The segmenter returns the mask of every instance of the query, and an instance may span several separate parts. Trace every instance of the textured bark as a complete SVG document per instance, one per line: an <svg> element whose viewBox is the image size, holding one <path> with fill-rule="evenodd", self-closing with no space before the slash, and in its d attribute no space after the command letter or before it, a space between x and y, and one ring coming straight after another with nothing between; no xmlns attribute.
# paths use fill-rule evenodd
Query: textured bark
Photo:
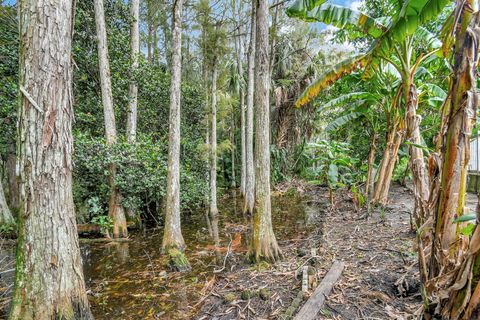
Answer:
<svg viewBox="0 0 480 320"><path fill-rule="evenodd" d="M216 59L214 59L212 67L211 99L210 122L211 122L210 133L210 200L210 214L213 221L218 215L217 198L217 131L217 100L216 91L218 72L217 64ZM213 231L215 235L215 230L213 230Z"/></svg>
<svg viewBox="0 0 480 320"><path fill-rule="evenodd" d="M71 158L73 146L72 129L73 116L72 99L72 74L71 59L72 23L74 10L72 1L55 2L19 1L21 49L20 56L19 85L22 92L18 126L18 163L20 179L20 208L19 212L15 286L9 320L49 319L93 319L90 311L85 288L76 225L72 191L72 163Z"/></svg>
<svg viewBox="0 0 480 320"><path fill-rule="evenodd" d="M0 178L0 226L3 225L10 225L14 223L14 219L12 214L8 206L5 196L2 183Z"/></svg>
<svg viewBox="0 0 480 320"><path fill-rule="evenodd" d="M410 162L410 168L412 172L413 182L413 188L415 205L413 215L416 225L419 226L423 224L427 215L429 195L429 183L422 149L416 146L421 145L420 125L421 117L415 113L418 105L418 97L415 85L411 82L405 86L406 112L407 140L412 144L409 146Z"/></svg>
<svg viewBox="0 0 480 320"><path fill-rule="evenodd" d="M19 207L19 188L17 176L17 166L16 161L17 163L15 152L15 146L11 145L8 149L13 149L9 153L7 157L6 166L6 173L8 184L6 189L8 196L7 195L8 204L11 209L17 210Z"/></svg>
<svg viewBox="0 0 480 320"><path fill-rule="evenodd" d="M128 95L129 99L126 130L127 134L127 141L133 144L136 140L137 118L137 102L138 88L136 80L136 72L138 68L139 46L139 0L130 0L130 13L132 18L130 35L131 55L131 63L132 79L129 85L129 91Z"/></svg>
<svg viewBox="0 0 480 320"><path fill-rule="evenodd" d="M243 47L241 39L243 32L243 25L240 20L237 25L238 29L238 33L235 40L235 44L237 64L237 70L241 84L240 82L239 95L240 119L241 152L241 161L240 188L240 192L241 196L245 196L246 181L246 124L245 120L246 115L245 102L245 95L243 82L244 74L242 61L243 53ZM239 6L238 19L241 19L241 6ZM232 157L232 164L234 160L234 157ZM232 135L235 133L232 129ZM235 172L232 167L232 172Z"/></svg>
<svg viewBox="0 0 480 320"><path fill-rule="evenodd" d="M372 202L375 204L379 204L384 205L387 203L388 199L389 190L393 173L397 159L399 149L404 137L404 131L398 128L398 125L396 125L387 133L387 143L383 155L378 174L377 182L376 182L372 198Z"/></svg>
<svg viewBox="0 0 480 320"><path fill-rule="evenodd" d="M270 171L270 107L269 103L270 85L269 59L268 40L268 1L264 0L256 0L256 39L255 72L256 93L255 98L256 117L255 164L255 205L253 217L252 236L249 247L248 254L252 261L268 260L275 261L281 257L281 253L276 240L273 230L271 215Z"/></svg>
<svg viewBox="0 0 480 320"><path fill-rule="evenodd" d="M245 155L246 160L245 165L245 194L243 212L246 215L252 215L254 206L255 196L255 182L254 159L254 145L253 141L254 135L254 94L255 76L254 72L255 68L255 40L256 30L255 7L255 1L252 1L251 24L249 49L248 50L248 80L247 87L246 110Z"/></svg>
<svg viewBox="0 0 480 320"><path fill-rule="evenodd" d="M110 69L108 57L108 49L104 13L103 0L94 0L95 12L95 18L97 34L98 57L100 78L101 86L102 100L104 112L105 132L107 145L111 146L117 143L117 138L115 118L113 103ZM113 163L109 168L110 175L108 180L110 188L109 211L109 215L113 222L113 235L115 238L128 236L125 214L123 206L121 205L122 195L116 186L115 179L117 169Z"/></svg>
<svg viewBox="0 0 480 320"><path fill-rule="evenodd" d="M433 251L431 255L426 292L432 307L426 310L426 318L439 315L444 319L478 319L480 315L480 229L477 225L471 238L460 233L465 223L453 223L454 219L464 214L466 191L467 168L470 154L470 136L475 123L478 104L478 94L476 90L479 41L480 16L478 12L478 0L459 1L455 10L459 23L455 26L456 38L454 57L454 66L449 95L450 99L444 104L445 128L440 137L442 146L440 160L440 171L436 173L440 178L440 187L435 189L438 193L438 201L431 204L434 211ZM432 193L432 199L437 198Z"/></svg>
<svg viewBox="0 0 480 320"><path fill-rule="evenodd" d="M230 131L230 141L232 146L233 146L231 150L231 188L235 189L236 187L236 177L235 158L235 153L236 147L235 149L236 144L235 137L235 129L236 131L235 124L235 119L232 119L232 125Z"/></svg>
<svg viewBox="0 0 480 320"><path fill-rule="evenodd" d="M377 146L376 145L378 137L376 133L373 133L371 139L370 149L368 157L368 166L366 182L365 190L365 194L368 200L369 198L370 200L370 186L372 182L373 176L373 167L375 162L375 158Z"/></svg>
<svg viewBox="0 0 480 320"><path fill-rule="evenodd" d="M171 80L170 103L169 130L168 172L167 179L166 212L162 250L167 253L171 253L173 248L183 254L185 245L181 230L180 201L180 126L181 122L180 113L181 105L180 101L181 97L181 41L183 0L176 0L173 4L173 40L172 49L173 53L171 70L172 74ZM174 259L174 257L170 257L171 267L181 271L190 269L187 259Z"/></svg>

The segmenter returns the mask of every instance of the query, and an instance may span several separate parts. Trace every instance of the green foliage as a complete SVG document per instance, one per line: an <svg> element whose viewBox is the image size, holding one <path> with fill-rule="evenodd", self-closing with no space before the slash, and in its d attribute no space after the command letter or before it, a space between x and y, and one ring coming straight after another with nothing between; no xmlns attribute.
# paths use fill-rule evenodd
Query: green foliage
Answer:
<svg viewBox="0 0 480 320"><path fill-rule="evenodd" d="M387 29L380 22L362 13L349 8L326 3L322 4L324 1L317 1L314 5L311 1L297 0L287 9L287 14L292 17L296 17L311 22L317 21L333 25L339 28L343 28L348 27L357 28L374 37L379 37Z"/></svg>
<svg viewBox="0 0 480 320"><path fill-rule="evenodd" d="M121 142L109 147L102 138L94 138L79 133L75 136L74 173L74 199L77 204L88 203L90 217L106 214L109 192L108 179L109 173L108 168L113 163L117 168L116 183L124 198L123 203L125 207L130 208L137 212L148 212L152 204L161 203L166 194L167 157L166 140L155 141L145 136L140 136L136 144ZM203 176L206 169L202 160L197 157L183 159L181 166L181 205L184 210L192 210L201 204L207 188ZM186 146L194 148L192 144ZM193 154L195 150L188 150Z"/></svg>
<svg viewBox="0 0 480 320"><path fill-rule="evenodd" d="M305 178L316 184L327 184L330 189L335 189L346 186L351 186L357 183L363 179L363 174L358 167L359 163L358 159L352 158L349 144L340 142L322 140L316 143L312 143L308 144L305 152L309 155L311 167L308 168L304 174Z"/></svg>
<svg viewBox="0 0 480 320"><path fill-rule="evenodd" d="M16 8L7 6L0 6L0 80L1 78L0 92L0 157L4 157L14 146L16 130L18 99L18 49L19 45L18 36L18 30L16 14Z"/></svg>
<svg viewBox="0 0 480 320"><path fill-rule="evenodd" d="M111 218L111 217L104 215L98 215L100 216L96 216L90 221L94 224L99 226L101 230L101 233L105 235L105 236L109 236L109 233L110 231L113 227L113 222Z"/></svg>

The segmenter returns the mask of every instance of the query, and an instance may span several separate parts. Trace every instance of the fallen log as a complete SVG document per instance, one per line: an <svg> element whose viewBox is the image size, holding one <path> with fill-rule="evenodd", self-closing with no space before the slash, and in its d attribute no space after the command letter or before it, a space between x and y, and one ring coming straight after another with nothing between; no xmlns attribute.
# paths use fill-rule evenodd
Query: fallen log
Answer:
<svg viewBox="0 0 480 320"><path fill-rule="evenodd" d="M317 315L323 306L325 302L326 297L331 291L333 287L340 277L345 265L344 263L339 261L335 260L332 265L330 269L312 295L303 306L293 320L311 320L315 319Z"/></svg>

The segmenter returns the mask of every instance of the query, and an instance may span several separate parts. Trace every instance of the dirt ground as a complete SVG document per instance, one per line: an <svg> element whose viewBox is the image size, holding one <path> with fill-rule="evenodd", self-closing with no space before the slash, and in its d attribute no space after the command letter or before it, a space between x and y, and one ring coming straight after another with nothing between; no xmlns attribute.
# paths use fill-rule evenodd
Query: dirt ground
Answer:
<svg viewBox="0 0 480 320"><path fill-rule="evenodd" d="M234 253L228 259L226 266L229 271L216 276L215 281L206 285L203 291L205 298L200 301L200 309L196 314L196 319L291 319L292 302L301 290L301 281L297 272L304 265L310 265L317 273L320 282L334 260L343 261L346 266L340 279L329 296L317 319L412 319L421 304L415 251L413 244L414 234L410 230L410 212L412 205L412 196L408 189L395 185L391 189L389 204L385 209L374 209L369 218L364 218L365 212L355 212L354 205L349 194L341 191L336 197L335 210L330 210L327 189L318 187L305 191L307 197L306 210L312 211L310 222L315 226L310 232L300 235L296 239L279 241L285 259L273 265L266 264L250 268L243 260L243 255ZM311 248L316 248L318 258L311 258ZM309 297L306 293L301 304Z"/></svg>

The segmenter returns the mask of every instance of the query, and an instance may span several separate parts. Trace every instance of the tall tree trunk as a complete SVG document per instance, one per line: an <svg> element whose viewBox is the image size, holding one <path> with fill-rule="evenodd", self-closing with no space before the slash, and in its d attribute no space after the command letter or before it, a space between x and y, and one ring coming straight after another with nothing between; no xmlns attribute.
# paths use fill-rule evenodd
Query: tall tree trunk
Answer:
<svg viewBox="0 0 480 320"><path fill-rule="evenodd" d="M136 141L137 123L137 105L138 87L136 78L139 64L138 62L140 45L139 34L139 0L130 0L130 14L132 19L130 33L130 46L131 72L130 76L131 78L129 86L128 99L128 108L126 130L127 142L133 145ZM137 218L133 208L128 207L126 210L126 216L130 219L140 223L138 216Z"/></svg>
<svg viewBox="0 0 480 320"><path fill-rule="evenodd" d="M105 126L106 141L108 146L113 146L117 141L116 127L112 93L110 69L108 57L108 51L104 11L103 0L94 0L95 10L95 19L97 32L98 50L99 69L100 77ZM121 203L122 196L116 185L115 178L117 171L116 165L112 163L109 167L109 184L110 188L109 211L109 215L113 222L113 235L115 238L120 237L127 237L128 235L124 209Z"/></svg>
<svg viewBox="0 0 480 320"><path fill-rule="evenodd" d="M409 147L410 159L410 167L412 172L414 197L415 204L413 217L414 216L417 226L422 225L427 215L429 195L429 186L425 163L422 148L416 147L421 145L420 125L421 117L416 114L416 111L418 103L418 97L416 88L412 81L405 86L406 114L407 138L411 144Z"/></svg>
<svg viewBox="0 0 480 320"><path fill-rule="evenodd" d="M378 176L375 186L372 198L372 202L375 204L380 204L384 205L387 204L390 185L398 155L399 149L404 137L404 130L399 127L398 123L387 133L387 141L383 156L377 176Z"/></svg>
<svg viewBox="0 0 480 320"><path fill-rule="evenodd" d="M166 212L162 250L169 255L169 263L171 268L178 271L185 271L191 268L184 254L185 243L181 231L180 198L180 132L181 122L180 111L181 105L180 101L181 97L181 50L182 20L183 0L177 0L173 2L173 44L171 89L170 96L169 145L166 205Z"/></svg>
<svg viewBox="0 0 480 320"><path fill-rule="evenodd" d="M72 95L71 45L73 29L73 2L67 0L57 2L19 1L20 40L20 56L19 87L22 94L18 126L18 165L20 177L20 207L18 221L18 230L15 285L9 319L13 320L54 319L93 319L86 294L76 225L72 191L72 163L71 159L73 146L72 127L73 118Z"/></svg>
<svg viewBox="0 0 480 320"><path fill-rule="evenodd" d="M153 39L153 29L152 22L150 21L148 21L148 25L147 26L148 30L147 41L147 61L151 63L153 62L153 43L152 45Z"/></svg>
<svg viewBox="0 0 480 320"><path fill-rule="evenodd" d="M255 182L254 159L254 145L253 141L254 135L254 95L255 73L254 75L255 67L255 41L256 29L255 6L255 0L252 0L251 19L250 41L248 51L248 75L246 107L245 131L245 176L245 194L243 212L246 215L252 215L253 213L255 197Z"/></svg>
<svg viewBox="0 0 480 320"><path fill-rule="evenodd" d="M211 99L210 122L211 120L210 135L210 202L210 213L212 221L218 216L217 198L217 122L217 98L216 91L218 72L217 62L215 58L212 67ZM214 235L219 233L213 230ZM218 239L214 239L216 243L219 242Z"/></svg>
<svg viewBox="0 0 480 320"><path fill-rule="evenodd" d="M269 57L268 44L268 1L264 0L256 0L256 39L255 72L256 93L255 97L256 117L256 127L255 154L256 158L255 185L255 205L253 218L252 233L248 254L252 261L268 260L275 261L281 257L281 253L274 234L273 229L271 215L270 172L270 107L269 103L270 87Z"/></svg>
<svg viewBox="0 0 480 320"><path fill-rule="evenodd" d="M156 22L155 21L153 25L152 36L152 43L153 57L152 59L155 64L158 64L159 62L159 57L158 38L158 26Z"/></svg>
<svg viewBox="0 0 480 320"><path fill-rule="evenodd" d="M231 152L231 188L236 188L236 177L235 158L235 153L236 147L235 149L236 144L235 137L235 120L233 116L232 119L232 126L230 132L230 138L232 147Z"/></svg>
<svg viewBox="0 0 480 320"><path fill-rule="evenodd" d="M438 188L438 201L430 204L434 209L433 251L431 255L426 286L427 295L433 304L426 312L426 317L439 314L445 319L478 319L480 315L480 246L480 229L476 223L472 237L461 234L466 223L455 223L454 219L465 214L467 168L470 155L470 137L476 118L478 104L477 81L476 71L479 60L480 20L478 0L458 0L455 14L459 22L454 28L456 39L454 55L454 66L449 95L450 98L444 106L444 115L446 115L445 130L440 137L442 142L440 167L441 171L437 173L440 178L440 188ZM432 200L437 195L432 194Z"/></svg>
<svg viewBox="0 0 480 320"><path fill-rule="evenodd" d="M0 180L0 226L5 225L11 225L14 223L14 219L12 214L8 206L5 196L3 186L1 179Z"/></svg>
<svg viewBox="0 0 480 320"><path fill-rule="evenodd" d="M236 53L237 63L237 70L239 75L240 83L239 93L240 119L240 123L241 131L240 129L241 141L241 171L240 188L240 192L241 196L245 196L246 190L246 128L246 124L245 95L243 82L244 76L242 58L243 54L241 37L243 32L242 23L243 22L239 21L238 26L238 36L235 40ZM241 8L239 6L238 19L241 19Z"/></svg>
<svg viewBox="0 0 480 320"><path fill-rule="evenodd" d="M127 124L126 128L127 134L127 141L130 143L135 143L136 139L137 117L137 102L138 88L136 79L136 75L138 67L139 49L139 0L130 0L130 13L132 18L130 34L131 56L131 81L129 85L129 91L128 95L129 101L128 105Z"/></svg>
<svg viewBox="0 0 480 320"><path fill-rule="evenodd" d="M377 148L376 144L377 144L378 135L376 133L372 133L370 144L370 149L368 157L368 166L366 182L365 190L365 194L368 201L370 198L370 187L372 182L373 176L373 167L375 163L376 148Z"/></svg>

